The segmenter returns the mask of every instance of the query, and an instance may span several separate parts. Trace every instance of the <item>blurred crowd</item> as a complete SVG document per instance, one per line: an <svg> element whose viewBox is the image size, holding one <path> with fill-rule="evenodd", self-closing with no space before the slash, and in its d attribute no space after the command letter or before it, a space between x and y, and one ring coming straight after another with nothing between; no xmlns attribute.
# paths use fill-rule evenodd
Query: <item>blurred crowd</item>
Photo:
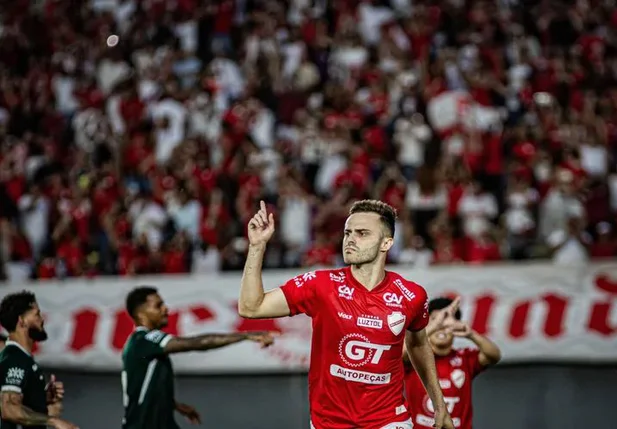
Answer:
<svg viewBox="0 0 617 429"><path fill-rule="evenodd" d="M557 264L585 263L591 258L614 257L617 249L614 231L617 207L617 10L613 1L421 0L0 0L0 275L9 281L87 276L201 272L241 269L247 245L245 225L262 198L277 218L277 231L266 257L266 268L338 265L343 225L350 202L366 197L382 199L397 208L400 220L390 262L411 266L550 258Z"/></svg>

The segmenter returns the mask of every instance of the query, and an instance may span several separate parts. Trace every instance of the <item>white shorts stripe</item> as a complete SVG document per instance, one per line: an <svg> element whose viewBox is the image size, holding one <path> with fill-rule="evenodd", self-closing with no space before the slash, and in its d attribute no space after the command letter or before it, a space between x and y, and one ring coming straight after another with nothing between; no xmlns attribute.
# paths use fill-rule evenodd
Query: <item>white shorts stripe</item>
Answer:
<svg viewBox="0 0 617 429"><path fill-rule="evenodd" d="M413 423L411 419L401 422L394 422L382 427L381 429L413 429ZM310 429L316 429L314 425L310 421Z"/></svg>
<svg viewBox="0 0 617 429"><path fill-rule="evenodd" d="M9 385L3 385L0 390L3 392L11 392L22 393L22 391L20 387L19 386Z"/></svg>

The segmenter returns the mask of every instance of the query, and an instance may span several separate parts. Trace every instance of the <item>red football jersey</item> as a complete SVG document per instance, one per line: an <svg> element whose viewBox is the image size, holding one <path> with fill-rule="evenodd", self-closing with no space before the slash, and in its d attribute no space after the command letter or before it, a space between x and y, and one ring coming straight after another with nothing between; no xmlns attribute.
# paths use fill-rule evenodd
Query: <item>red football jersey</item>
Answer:
<svg viewBox="0 0 617 429"><path fill-rule="evenodd" d="M450 415L456 428L465 429L472 429L472 380L484 369L479 362L479 353L477 349L466 348L464 349L454 349L447 356L435 356L437 372L441 389ZM406 369L405 382L405 389L415 428L432 428L434 421L434 408L419 377L412 367L408 365Z"/></svg>
<svg viewBox="0 0 617 429"><path fill-rule="evenodd" d="M378 429L399 422L409 422L398 427L412 427L404 396L404 370L401 356L406 330L418 331L424 328L428 321L428 309L427 294L422 287L392 272L387 272L383 281L370 292L353 278L350 268L310 272L291 279L282 288L293 316L302 312L312 318L313 331L309 377L309 395L312 425L317 429Z"/></svg>

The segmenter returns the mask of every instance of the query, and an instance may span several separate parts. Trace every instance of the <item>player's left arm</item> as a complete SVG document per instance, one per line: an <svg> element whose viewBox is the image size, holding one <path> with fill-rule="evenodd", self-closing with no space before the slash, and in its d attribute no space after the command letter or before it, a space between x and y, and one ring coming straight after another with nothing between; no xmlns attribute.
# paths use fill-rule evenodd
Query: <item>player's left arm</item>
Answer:
<svg viewBox="0 0 617 429"><path fill-rule="evenodd" d="M426 330L423 328L416 331L408 331L405 338L405 345L410 361L421 380L435 408L435 411L440 410L443 412L447 409L439 383L435 365L434 355L426 334Z"/></svg>
<svg viewBox="0 0 617 429"><path fill-rule="evenodd" d="M501 352L498 346L488 338L471 329L467 338L477 346L479 350L478 361L481 366L485 367L497 364L501 359Z"/></svg>
<svg viewBox="0 0 617 429"><path fill-rule="evenodd" d="M274 334L269 332L248 332L246 333L216 334L208 334L186 337L172 337L163 345L163 351L168 354L195 351L205 351L223 347L246 340L260 343L263 347L267 347L273 343L274 339Z"/></svg>
<svg viewBox="0 0 617 429"><path fill-rule="evenodd" d="M435 364L434 355L428 339L426 328L429 322L428 305L428 298L425 290L417 284L417 288L414 290L415 296L411 310L412 318L407 328L404 346L406 348L410 361L421 380L434 406L436 414L447 415L447 409L439 383Z"/></svg>

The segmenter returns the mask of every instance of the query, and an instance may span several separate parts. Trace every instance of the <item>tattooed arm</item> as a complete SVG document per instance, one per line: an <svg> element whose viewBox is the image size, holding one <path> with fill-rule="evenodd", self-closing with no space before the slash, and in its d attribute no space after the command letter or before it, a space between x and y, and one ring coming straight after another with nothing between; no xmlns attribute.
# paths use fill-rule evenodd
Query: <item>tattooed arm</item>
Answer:
<svg viewBox="0 0 617 429"><path fill-rule="evenodd" d="M0 408L2 419L24 426L50 426L59 429L77 429L77 427L70 423L62 420L56 417L37 412L23 405L22 400L22 394L12 391L3 391L0 396Z"/></svg>
<svg viewBox="0 0 617 429"><path fill-rule="evenodd" d="M219 348L246 340L257 342L261 344L265 347L273 343L273 337L271 333L265 332L248 332L246 333L220 334L206 334L189 337L172 337L164 346L164 353L175 353L193 351L201 351Z"/></svg>
<svg viewBox="0 0 617 429"><path fill-rule="evenodd" d="M10 421L14 423L26 426L43 425L51 425L49 420L53 420L48 415L36 412L27 407L22 404L22 395L16 392L6 391L1 393L1 414L3 419Z"/></svg>

